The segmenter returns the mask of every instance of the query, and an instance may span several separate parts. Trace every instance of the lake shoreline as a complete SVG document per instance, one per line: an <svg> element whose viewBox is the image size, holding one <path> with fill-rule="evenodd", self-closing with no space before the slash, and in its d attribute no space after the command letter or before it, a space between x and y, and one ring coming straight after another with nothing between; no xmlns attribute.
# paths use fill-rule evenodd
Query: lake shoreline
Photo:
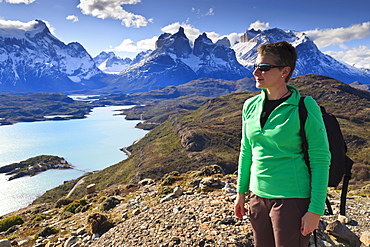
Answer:
<svg viewBox="0 0 370 247"><path fill-rule="evenodd" d="M49 169L31 177L25 176L9 181L4 173L0 173L0 186L5 193L0 194L0 201L7 202L0 205L0 216L28 205L47 191L60 185L67 181L73 180L87 173L104 169L127 158L126 154L119 150L122 147L128 147L148 132L135 127L139 121L126 120L123 115L116 115L117 111L132 106L107 106L105 107L95 107L86 118L70 121L47 121L28 123L22 123L6 126L0 126L0 134L3 139L0 145L0 168L7 165L20 162L44 154L64 157L72 169Z"/></svg>

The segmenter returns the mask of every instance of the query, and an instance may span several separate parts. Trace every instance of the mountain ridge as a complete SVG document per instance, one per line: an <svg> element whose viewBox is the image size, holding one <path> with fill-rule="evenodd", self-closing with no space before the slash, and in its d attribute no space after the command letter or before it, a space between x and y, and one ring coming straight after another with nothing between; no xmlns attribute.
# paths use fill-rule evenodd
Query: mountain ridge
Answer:
<svg viewBox="0 0 370 247"><path fill-rule="evenodd" d="M101 87L105 85L101 80L106 75L96 67L94 62L83 46L76 42L65 44L50 33L49 29L43 21L37 20L29 23L29 29L3 29L0 32L0 65L2 69L0 73L0 91L5 92L62 92L87 88L92 88Z"/></svg>
<svg viewBox="0 0 370 247"><path fill-rule="evenodd" d="M268 43L272 43L284 40L291 43L296 48L298 56L296 68L293 74L294 77L297 76L309 74L318 74L328 76L344 82L348 84L358 81L364 84L370 84L370 74L368 71L356 68L345 63L340 62L328 55L323 54L309 37L305 33L288 30L284 30L276 28L261 31L251 30L247 30L245 34L248 38L243 42L236 44L231 47L235 50L239 62L247 68L251 70L253 69L253 65L257 55L257 47L262 44Z"/></svg>
<svg viewBox="0 0 370 247"><path fill-rule="evenodd" d="M81 44L74 42L66 44L51 34L45 23L39 19L28 23L28 27L23 29L1 29L0 34L0 65L2 69L0 73L0 91L13 93L20 92L32 93L36 92L101 93L131 93L148 91L168 86L177 86L198 78L207 77L217 79L236 80L247 77L252 77L253 64L257 55L256 50L259 44L284 40L290 41L297 49L298 53L297 67L294 76L306 74L320 74L329 76L348 83L359 82L366 85L370 83L370 72L340 62L329 56L322 53L317 47L304 33L276 28L265 30L248 30L242 35L241 42L231 45L228 39L224 38L214 43L208 38L206 33L200 34L192 45L185 34L184 28L180 27L178 32L173 34L167 33L161 34L156 42L156 50L150 50L139 53L134 59L123 59L110 52L103 52L93 59Z"/></svg>

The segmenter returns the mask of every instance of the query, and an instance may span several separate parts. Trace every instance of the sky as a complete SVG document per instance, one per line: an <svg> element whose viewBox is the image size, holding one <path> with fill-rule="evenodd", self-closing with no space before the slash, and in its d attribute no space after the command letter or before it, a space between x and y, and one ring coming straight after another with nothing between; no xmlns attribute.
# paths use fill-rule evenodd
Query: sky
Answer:
<svg viewBox="0 0 370 247"><path fill-rule="evenodd" d="M237 41L243 32L251 28L263 30L271 28L304 32L314 41L321 51L339 60L361 68L370 68L370 0L358 0L353 2L348 0L311 0L307 1L295 0L265 0L261 1L249 0L0 0L0 28L28 25L37 19L46 22L52 34L65 43L80 42L93 58L103 51L112 51L121 57L135 57L139 52L154 48L155 42L159 36L165 32L172 33L177 32L180 26L184 27L188 39L193 40L204 32L214 41L226 36L233 42Z"/></svg>

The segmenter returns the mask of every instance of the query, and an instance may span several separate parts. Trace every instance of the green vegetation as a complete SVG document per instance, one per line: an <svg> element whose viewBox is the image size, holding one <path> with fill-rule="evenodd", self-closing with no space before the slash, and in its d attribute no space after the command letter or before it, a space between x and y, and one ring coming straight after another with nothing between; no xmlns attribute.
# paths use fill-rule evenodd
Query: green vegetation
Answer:
<svg viewBox="0 0 370 247"><path fill-rule="evenodd" d="M24 222L23 218L17 215L16 215L4 219L0 221L0 232L8 230L11 227L17 225L22 225Z"/></svg>
<svg viewBox="0 0 370 247"><path fill-rule="evenodd" d="M44 213L42 213L37 215L36 215L33 220L35 222L37 222L45 220L47 218L48 214Z"/></svg>
<svg viewBox="0 0 370 247"><path fill-rule="evenodd" d="M77 209L82 206L84 206L88 204L86 200L87 199L79 199L81 200L76 200L66 206L63 210L63 212L70 212L74 214L75 213L78 211Z"/></svg>

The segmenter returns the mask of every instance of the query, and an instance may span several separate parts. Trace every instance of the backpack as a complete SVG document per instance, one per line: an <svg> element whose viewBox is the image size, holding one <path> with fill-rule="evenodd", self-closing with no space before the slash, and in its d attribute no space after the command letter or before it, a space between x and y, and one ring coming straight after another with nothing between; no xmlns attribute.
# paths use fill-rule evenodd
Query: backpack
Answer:
<svg viewBox="0 0 370 247"><path fill-rule="evenodd" d="M354 162L346 155L347 147L345 142L338 122L335 116L329 113L327 113L324 107L320 106L324 123L326 128L329 143L329 147L331 154L331 158L329 174L329 178L328 187L337 187L342 180L343 179L340 204L340 215L345 215L345 207L346 199L348 188L349 181L351 178L351 169ZM306 121L308 112L304 102L305 97L301 97L299 104L300 128L300 133L302 140L302 147L305 161L310 171L310 165L308 155L308 145L306 135L304 130L304 126ZM326 205L328 210L328 213L332 215L333 213L330 202L327 197L326 201Z"/></svg>

